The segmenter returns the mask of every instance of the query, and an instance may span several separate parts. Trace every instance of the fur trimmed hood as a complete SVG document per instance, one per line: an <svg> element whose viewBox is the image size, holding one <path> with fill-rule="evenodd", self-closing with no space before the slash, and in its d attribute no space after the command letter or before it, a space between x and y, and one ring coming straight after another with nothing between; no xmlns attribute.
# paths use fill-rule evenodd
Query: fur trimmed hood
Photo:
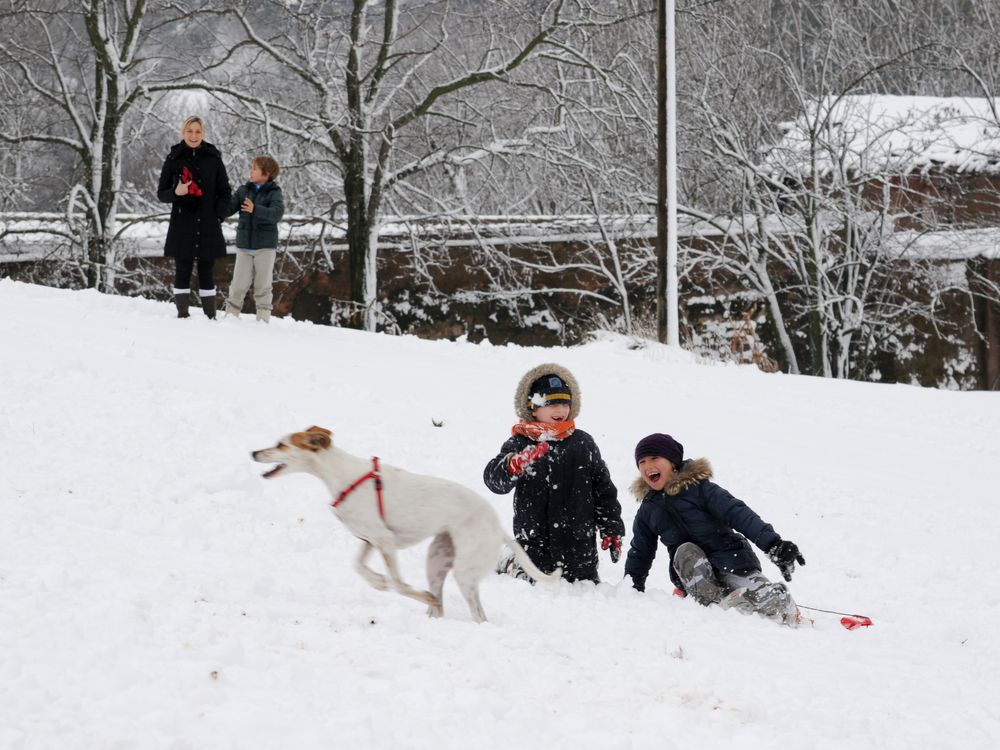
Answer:
<svg viewBox="0 0 1000 750"><path fill-rule="evenodd" d="M670 496L676 496L682 491L701 482L712 478L713 472L709 461L705 457L691 460L685 461L680 470L668 481L663 491ZM652 491L640 475L632 484L630 490L639 503Z"/></svg>
<svg viewBox="0 0 1000 750"><path fill-rule="evenodd" d="M514 398L515 412L519 419L527 421L533 420L528 406L528 391L530 387L536 380L544 375L551 374L557 375L569 385L572 396L569 419L575 420L580 413L581 398L579 386L575 378L569 370L557 364L551 363L546 363L537 366L528 371L519 381Z"/></svg>

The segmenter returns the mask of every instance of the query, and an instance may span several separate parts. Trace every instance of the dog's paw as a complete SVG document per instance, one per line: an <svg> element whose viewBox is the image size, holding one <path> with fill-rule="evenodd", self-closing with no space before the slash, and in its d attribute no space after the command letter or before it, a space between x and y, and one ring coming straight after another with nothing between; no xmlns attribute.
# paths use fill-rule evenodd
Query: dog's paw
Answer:
<svg viewBox="0 0 1000 750"><path fill-rule="evenodd" d="M432 618L439 618L443 617L443 607L439 601L438 603L429 605L427 609L427 615Z"/></svg>
<svg viewBox="0 0 1000 750"><path fill-rule="evenodd" d="M377 590L382 591L388 591L391 587L388 578L382 575L368 569L361 571L363 577L368 584Z"/></svg>

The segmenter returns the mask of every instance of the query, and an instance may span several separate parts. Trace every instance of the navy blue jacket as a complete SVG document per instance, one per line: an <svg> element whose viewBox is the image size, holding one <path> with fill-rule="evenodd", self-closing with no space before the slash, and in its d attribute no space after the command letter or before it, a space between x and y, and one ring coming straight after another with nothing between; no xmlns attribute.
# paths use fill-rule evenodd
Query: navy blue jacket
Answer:
<svg viewBox="0 0 1000 750"><path fill-rule="evenodd" d="M660 541L666 545L670 556L670 577L676 587L683 587L673 567L674 554L679 546L686 542L693 542L703 550L716 570L744 575L761 570L760 562L747 540L765 552L780 538L771 525L766 523L742 501L711 481L712 469L706 458L687 460L662 491L652 491L639 478L632 490L640 497L643 487L646 491L634 520L631 544L626 561L625 574L631 577L634 587L642 591Z"/></svg>
<svg viewBox="0 0 1000 750"><path fill-rule="evenodd" d="M535 443L531 439L520 435L513 436L504 443L498 455L488 462L483 476L486 486L496 494L505 494L514 489L513 518L514 535L534 563L545 573L550 573L557 567L563 568L563 577L570 581L583 580L599 581L596 535L624 537L624 527L616 489L595 442L587 432L577 429L567 439L549 442L550 450L519 476L512 476L507 469L510 456Z"/></svg>

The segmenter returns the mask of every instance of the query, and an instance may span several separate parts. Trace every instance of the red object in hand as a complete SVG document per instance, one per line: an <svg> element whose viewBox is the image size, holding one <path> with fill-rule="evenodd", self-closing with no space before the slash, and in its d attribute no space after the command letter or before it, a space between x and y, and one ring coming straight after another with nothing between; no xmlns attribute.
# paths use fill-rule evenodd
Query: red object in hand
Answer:
<svg viewBox="0 0 1000 750"><path fill-rule="evenodd" d="M610 535L602 538L601 547L602 550L610 550L610 554L612 563L616 563L619 559L621 552L622 545L621 540L617 535Z"/></svg>
<svg viewBox="0 0 1000 750"><path fill-rule="evenodd" d="M845 616L840 619L842 626L849 630L853 630L862 627L869 627L873 625L873 623L869 617L860 615L848 615L850 616Z"/></svg>
<svg viewBox="0 0 1000 750"><path fill-rule="evenodd" d="M508 464L508 470L511 475L520 475L531 464L546 454L549 450L549 444L546 442L540 442L521 451L512 455Z"/></svg>
<svg viewBox="0 0 1000 750"><path fill-rule="evenodd" d="M181 182L188 183L189 194L196 197L200 197L204 194L199 186L193 180L193 175L187 166L184 166L181 175Z"/></svg>

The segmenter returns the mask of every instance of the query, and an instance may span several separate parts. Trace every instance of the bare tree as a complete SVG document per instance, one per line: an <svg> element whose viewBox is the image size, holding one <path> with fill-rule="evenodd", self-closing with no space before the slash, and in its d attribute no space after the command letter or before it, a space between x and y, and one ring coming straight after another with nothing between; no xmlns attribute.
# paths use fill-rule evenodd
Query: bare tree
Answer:
<svg viewBox="0 0 1000 750"><path fill-rule="evenodd" d="M52 156L61 151L73 156L73 171L65 176L64 209L72 242L81 252L81 267L87 285L109 291L114 287L116 269L115 240L122 171L123 152L130 137L126 123L129 112L156 86L148 80L155 65L140 54L151 32L144 24L151 13L149 0L98 0L39 2L10 0L0 12L0 72L9 106L17 108L24 116L4 119L0 139L27 153L47 155L53 168L63 173L62 160ZM162 30L158 22L151 28Z"/></svg>
<svg viewBox="0 0 1000 750"><path fill-rule="evenodd" d="M501 1L488 4L445 0L405 3L398 0L288 3L255 1L230 3L224 10L237 26L242 39L207 71L252 71L245 82L221 83L205 79L205 87L245 102L248 118L308 145L310 169L317 181L329 187L331 219L343 217L348 241L350 295L358 311L353 323L373 330L377 323L376 253L380 224L388 199L446 209L462 198L461 174L475 165L528 154L536 142L563 128L559 96L540 71L557 61L583 70L596 64L578 51L586 40L622 22L618 5L585 0ZM441 184L450 185L456 195L437 192Z"/></svg>
<svg viewBox="0 0 1000 750"><path fill-rule="evenodd" d="M682 211L714 223L726 237L726 252L693 253L694 271L717 270L749 286L765 302L783 365L790 371L841 377L860 376L873 347L888 346L893 326L931 313L906 286L915 274L928 284L927 265L913 259L910 280L895 271L906 249L886 250L886 239L907 210L904 155L895 163L878 153L883 139L906 123L872 122L864 138L856 139L843 120L853 96L860 92L913 93L914 80L932 70L943 79L951 26L935 27L933 14L946 4L954 16L962 3L900 3L876 0L851 7L825 0L807 4L776 0L760 4L718 3L697 27L687 26L684 62L692 68L681 91L687 106L687 165L682 162L688 199ZM929 33L913 34L913 26Z"/></svg>

